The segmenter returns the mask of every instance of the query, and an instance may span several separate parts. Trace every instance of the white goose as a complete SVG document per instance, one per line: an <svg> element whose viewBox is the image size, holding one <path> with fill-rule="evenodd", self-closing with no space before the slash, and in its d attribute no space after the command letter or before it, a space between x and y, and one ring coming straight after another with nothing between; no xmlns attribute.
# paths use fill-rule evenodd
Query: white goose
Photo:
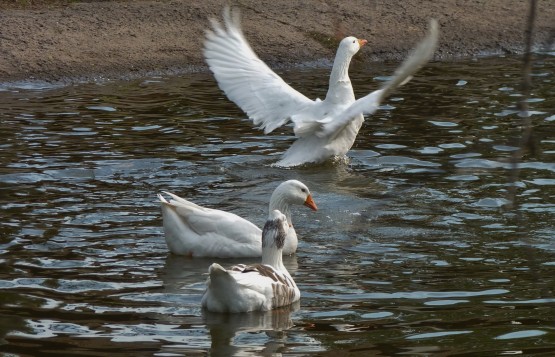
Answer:
<svg viewBox="0 0 555 357"><path fill-rule="evenodd" d="M206 289L201 302L203 307L212 312L233 313L255 311L265 311L292 304L300 299L300 292L296 284L283 264L282 259L282 250L288 238L288 225L286 216L277 210L272 210L262 232L262 259L261 264L251 265L236 265L227 270L217 263L213 263L209 268L209 276Z"/></svg>
<svg viewBox="0 0 555 357"><path fill-rule="evenodd" d="M333 157L343 157L351 148L364 120L363 114L372 114L377 110L380 102L396 88L411 79L412 75L433 56L438 38L438 26L435 20L431 21L429 34L396 71L393 77L381 88L356 101L348 72L349 65L352 57L367 41L348 36L340 42L329 80L329 89L324 100L311 100L291 87L265 64L254 52L242 33L239 12L226 7L223 14L224 26L212 19L212 30L208 30L204 47L204 56L220 87L231 101L236 104L267 134L291 120L294 125L294 132L297 139L287 151L276 165L284 167L321 162Z"/></svg>
<svg viewBox="0 0 555 357"><path fill-rule="evenodd" d="M164 192L173 198L168 201L158 193L158 197L161 201L165 239L169 249L174 254L195 257L215 257L224 258L257 257L262 255L261 240L262 231L252 223L232 213L219 210L202 207L171 193ZM296 251L298 243L297 235L292 224L290 204L304 205L316 211L317 207L307 186L296 180L289 180L280 184L271 195L268 211L279 210L285 214L290 226L287 232L287 240L283 250L285 254L291 254Z"/></svg>

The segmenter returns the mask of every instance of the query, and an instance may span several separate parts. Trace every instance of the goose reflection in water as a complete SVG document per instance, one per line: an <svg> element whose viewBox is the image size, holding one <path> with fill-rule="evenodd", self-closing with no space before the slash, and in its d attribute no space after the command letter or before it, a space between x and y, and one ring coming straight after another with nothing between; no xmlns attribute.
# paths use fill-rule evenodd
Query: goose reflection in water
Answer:
<svg viewBox="0 0 555 357"><path fill-rule="evenodd" d="M298 311L300 307L300 302L298 301L290 305L280 308L264 312L257 312L226 314L203 311L203 319L210 334L211 338L211 343L210 354L213 356L232 356L244 350L248 343L250 351L265 355L276 353L285 346L286 335L285 331L294 326L291 316L293 312ZM257 338L257 347L252 346L248 337L244 343L242 343L242 334L260 334L261 336ZM258 351L252 351L255 347ZM262 345L260 341L265 341Z"/></svg>

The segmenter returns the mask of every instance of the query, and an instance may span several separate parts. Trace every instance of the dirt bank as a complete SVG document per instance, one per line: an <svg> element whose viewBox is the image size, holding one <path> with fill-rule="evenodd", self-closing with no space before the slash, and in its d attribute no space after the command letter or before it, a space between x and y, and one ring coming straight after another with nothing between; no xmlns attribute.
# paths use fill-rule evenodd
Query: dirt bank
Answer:
<svg viewBox="0 0 555 357"><path fill-rule="evenodd" d="M211 0L196 1L182 0L156 1L107 1L73 2L64 5L64 0L58 0L58 5L10 6L5 3L0 6L0 81L38 79L50 81L93 80L100 78L128 78L154 74L180 73L193 70L205 69L201 52L204 30L208 24L207 18L220 16L222 7L228 2ZM516 0L445 0L431 1L409 0L396 1L382 0L357 0L340 2L309 0L303 2L245 0L230 2L242 9L245 34L260 57L272 65L287 65L323 59L333 59L337 37L350 34L369 40L368 46L358 55L360 60L370 61L402 58L424 32L428 19L432 17L438 19L441 27L441 43L437 53L437 59L498 53L517 53L522 51L528 1ZM555 8L550 1L538 1L539 7L535 37L537 46L553 46L553 35L555 31Z"/></svg>

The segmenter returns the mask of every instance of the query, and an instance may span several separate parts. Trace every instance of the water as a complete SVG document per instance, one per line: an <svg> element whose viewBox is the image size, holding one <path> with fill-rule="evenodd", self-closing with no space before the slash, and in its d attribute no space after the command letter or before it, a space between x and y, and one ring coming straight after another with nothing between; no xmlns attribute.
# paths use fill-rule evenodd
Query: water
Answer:
<svg viewBox="0 0 555 357"><path fill-rule="evenodd" d="M347 162L283 170L270 166L291 143L291 129L283 128L268 136L253 128L242 112L226 100L207 73L171 78L149 78L140 81L77 85L57 88L40 85L4 86L0 94L1 131L0 200L0 351L8 355L143 356L201 355L230 356L341 354L417 356L444 355L473 356L555 354L555 131L555 57L536 58L530 104L538 152L525 157L518 182L518 211L507 208L509 159L520 132L518 111L520 68L519 58L495 58L432 64L385 103L382 110L365 122ZM190 259L169 255L163 238L161 213L155 194L165 189L207 206L231 211L263 225L270 193L283 179L299 178L312 190L319 212L297 207L295 221L300 240L299 252L285 261L303 293L300 304L263 314L218 315L204 313L199 307L208 265L216 259ZM284 78L310 97L325 96L328 69L285 71ZM391 72L395 64L375 64L371 69L355 62L351 76L358 96L376 88ZM222 259L224 266L238 262Z"/></svg>

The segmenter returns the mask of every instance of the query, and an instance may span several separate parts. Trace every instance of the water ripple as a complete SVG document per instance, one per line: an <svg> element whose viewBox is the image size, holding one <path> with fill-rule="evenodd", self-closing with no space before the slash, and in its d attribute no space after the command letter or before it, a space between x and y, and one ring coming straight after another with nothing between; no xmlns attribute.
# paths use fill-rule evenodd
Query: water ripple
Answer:
<svg viewBox="0 0 555 357"><path fill-rule="evenodd" d="M35 353L79 355L206 355L337 354L392 355L454 354L498 355L516 351L549 354L555 341L545 326L552 326L554 247L552 217L555 210L553 108L552 81L555 57L534 61L534 95L529 102L538 150L523 157L516 186L518 210L510 210L508 195L511 158L520 135L521 119L517 104L522 73L518 59L507 57L428 64L417 77L402 87L366 120L348 156L331 163L285 170L271 166L295 139L288 125L266 136L219 90L210 73L66 87L24 83L1 89L2 125L0 149L0 206L4 212L0 233L0 354L26 355ZM299 305L260 314L219 315L201 311L200 304L211 259L191 259L168 254L156 192L171 191L204 206L230 211L263 225L270 194L278 182L294 178L308 184L320 210L293 207L299 243L297 254L283 258L303 293ZM353 64L350 76L358 97L376 89L393 71L396 63ZM329 68L283 71L285 81L312 98L326 96ZM225 260L225 266L245 261Z"/></svg>
<svg viewBox="0 0 555 357"><path fill-rule="evenodd" d="M402 292L390 293L368 293L346 294L336 294L333 296L333 300L347 301L389 299L417 299L417 300L433 298L443 298L472 297L479 296L500 295L509 293L509 290L501 289L489 289L482 291L447 291L443 292L427 291ZM311 298L323 298L326 296L315 293L305 294Z"/></svg>

